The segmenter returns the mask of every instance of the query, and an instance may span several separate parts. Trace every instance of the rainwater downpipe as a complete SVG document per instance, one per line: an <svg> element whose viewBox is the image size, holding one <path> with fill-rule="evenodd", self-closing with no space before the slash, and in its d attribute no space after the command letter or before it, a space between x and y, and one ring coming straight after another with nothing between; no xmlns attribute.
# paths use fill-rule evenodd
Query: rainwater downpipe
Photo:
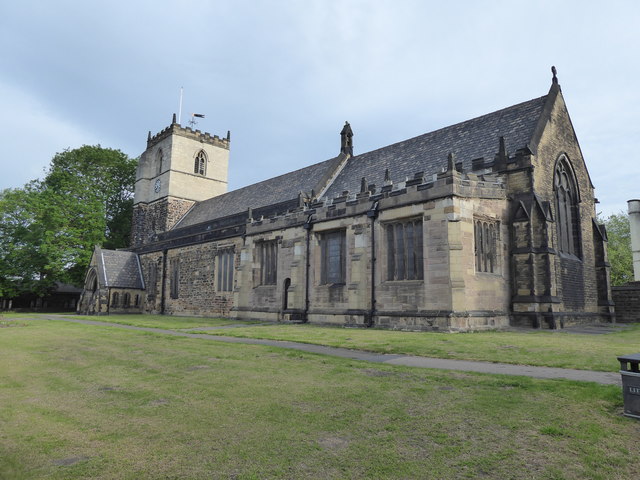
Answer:
<svg viewBox="0 0 640 480"><path fill-rule="evenodd" d="M310 257L310 243L311 231L313 227L312 219L312 215L309 215L303 227L306 231L306 250L305 254L306 258L305 273L305 300L304 315L303 322L306 323L308 322L308 314L310 303L309 296L310 298L310 264L311 266Z"/></svg>
<svg viewBox="0 0 640 480"><path fill-rule="evenodd" d="M367 216L371 221L371 272L370 289L371 293L370 304L370 309L365 319L365 325L369 328L374 325L374 317L376 313L376 299L375 286L376 264L377 257L376 256L375 231L375 221L378 215L378 209L379 203L377 200L367 212Z"/></svg>

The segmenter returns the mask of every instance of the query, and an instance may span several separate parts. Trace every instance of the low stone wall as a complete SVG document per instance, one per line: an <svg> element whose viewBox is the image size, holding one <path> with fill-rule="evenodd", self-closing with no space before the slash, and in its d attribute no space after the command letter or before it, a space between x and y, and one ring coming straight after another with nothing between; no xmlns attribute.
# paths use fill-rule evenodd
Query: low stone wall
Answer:
<svg viewBox="0 0 640 480"><path fill-rule="evenodd" d="M622 286L612 287L612 295L615 305L616 321L621 323L640 322L640 281L638 282L630 282Z"/></svg>

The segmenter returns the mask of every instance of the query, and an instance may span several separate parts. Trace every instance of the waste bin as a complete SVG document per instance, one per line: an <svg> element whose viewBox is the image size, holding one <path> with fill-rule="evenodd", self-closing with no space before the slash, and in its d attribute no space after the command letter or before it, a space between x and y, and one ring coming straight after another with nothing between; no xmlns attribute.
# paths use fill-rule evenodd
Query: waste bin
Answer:
<svg viewBox="0 0 640 480"><path fill-rule="evenodd" d="M620 371L622 378L624 409L623 414L627 416L640 419L640 353L617 357L621 367Z"/></svg>

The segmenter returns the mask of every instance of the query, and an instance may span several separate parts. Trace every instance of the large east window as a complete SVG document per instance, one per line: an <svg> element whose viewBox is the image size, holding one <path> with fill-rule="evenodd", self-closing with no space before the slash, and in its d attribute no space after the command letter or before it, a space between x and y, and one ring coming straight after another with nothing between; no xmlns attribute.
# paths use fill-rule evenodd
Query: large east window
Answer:
<svg viewBox="0 0 640 480"><path fill-rule="evenodd" d="M556 165L554 180L554 187L557 213L556 218L558 234L558 247L559 251L581 257L579 226L580 226L579 213L578 205L579 201L577 186L573 172L567 158L563 155L558 161Z"/></svg>
<svg viewBox="0 0 640 480"><path fill-rule="evenodd" d="M321 284L343 284L346 280L345 269L346 271L346 234L345 230L340 230L327 233L321 234L320 238L321 254Z"/></svg>
<svg viewBox="0 0 640 480"><path fill-rule="evenodd" d="M218 252L217 257L217 292L225 292L232 291L233 287L234 257L234 251L229 249Z"/></svg>
<svg viewBox="0 0 640 480"><path fill-rule="evenodd" d="M421 219L386 224L385 228L386 234L387 260L387 280L393 281L398 280L421 280L424 278L423 255L423 236L422 229L423 223Z"/></svg>
<svg viewBox="0 0 640 480"><path fill-rule="evenodd" d="M257 248L256 249L258 258L257 258L260 268L259 285L275 285L277 278L277 241L264 241L257 244Z"/></svg>

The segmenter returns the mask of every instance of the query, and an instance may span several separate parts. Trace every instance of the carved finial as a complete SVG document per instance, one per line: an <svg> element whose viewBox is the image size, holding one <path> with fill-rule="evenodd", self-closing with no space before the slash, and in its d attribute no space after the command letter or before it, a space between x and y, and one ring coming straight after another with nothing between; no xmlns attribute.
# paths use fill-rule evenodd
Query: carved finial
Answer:
<svg viewBox="0 0 640 480"><path fill-rule="evenodd" d="M558 82L556 66L552 66L551 69L553 75L552 79L552 83L557 84Z"/></svg>
<svg viewBox="0 0 640 480"><path fill-rule="evenodd" d="M228 129L226 138L229 143L230 141L230 129L229 131Z"/></svg>
<svg viewBox="0 0 640 480"><path fill-rule="evenodd" d="M452 151L448 155L448 160L447 171L455 171L455 157Z"/></svg>
<svg viewBox="0 0 640 480"><path fill-rule="evenodd" d="M350 126L349 122L346 121L344 126L340 133L341 137L341 153L346 154L353 155L353 141L352 143L353 132Z"/></svg>
<svg viewBox="0 0 640 480"><path fill-rule="evenodd" d="M367 182L365 177L362 177L361 182L360 194L361 193L363 193L367 191Z"/></svg>
<svg viewBox="0 0 640 480"><path fill-rule="evenodd" d="M148 137L147 141L149 142L151 139L151 131L148 132Z"/></svg>
<svg viewBox="0 0 640 480"><path fill-rule="evenodd" d="M173 113L172 122L172 124L176 124L176 115L177 114Z"/></svg>
<svg viewBox="0 0 640 480"><path fill-rule="evenodd" d="M385 170L384 183L391 182L389 169L388 168Z"/></svg>

